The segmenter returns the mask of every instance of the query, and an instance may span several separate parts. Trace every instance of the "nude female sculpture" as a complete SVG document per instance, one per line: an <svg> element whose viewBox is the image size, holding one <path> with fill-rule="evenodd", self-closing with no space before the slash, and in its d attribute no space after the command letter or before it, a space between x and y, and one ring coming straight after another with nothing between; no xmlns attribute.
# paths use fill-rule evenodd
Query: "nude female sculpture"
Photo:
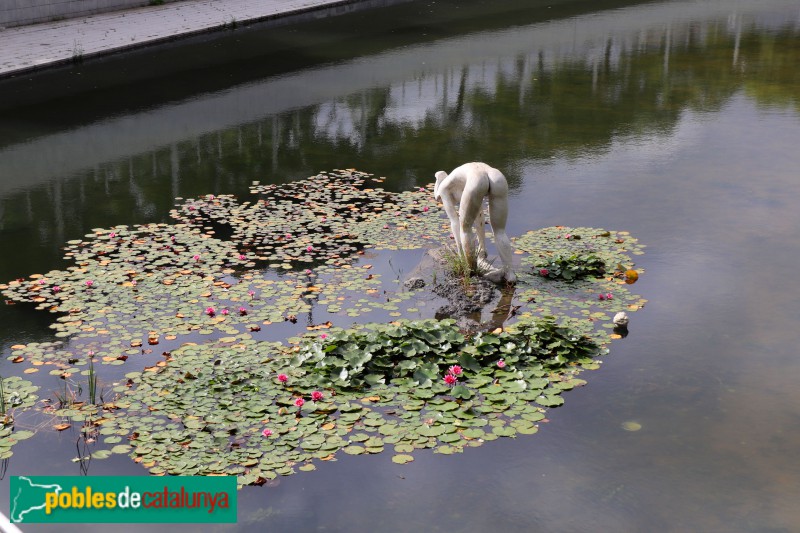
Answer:
<svg viewBox="0 0 800 533"><path fill-rule="evenodd" d="M436 181L434 189L434 196L437 200L441 198L450 221L458 252L474 262L479 254L486 255L484 221L482 211L483 198L488 198L490 224L492 228L497 249L503 264L502 277L512 284L517 280L512 268L513 247L505 231L508 213L508 185L505 177L500 171L484 163L478 162L471 162L458 167L448 174L442 170L435 173ZM478 232L478 249L476 254L474 228Z"/></svg>

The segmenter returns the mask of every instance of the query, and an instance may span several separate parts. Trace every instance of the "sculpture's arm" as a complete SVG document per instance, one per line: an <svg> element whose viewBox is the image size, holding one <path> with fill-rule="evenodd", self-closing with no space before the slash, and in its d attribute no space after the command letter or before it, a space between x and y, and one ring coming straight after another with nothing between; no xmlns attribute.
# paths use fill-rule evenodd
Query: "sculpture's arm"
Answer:
<svg viewBox="0 0 800 533"><path fill-rule="evenodd" d="M439 189L439 193L446 213L450 221L451 231L456 243L456 248L459 253L463 252L463 245L461 237L459 213L457 207L457 199L446 185Z"/></svg>
<svg viewBox="0 0 800 533"><path fill-rule="evenodd" d="M448 176L448 174L444 171L439 171L435 173L436 180L434 190L434 199L439 200L441 195L441 186Z"/></svg>

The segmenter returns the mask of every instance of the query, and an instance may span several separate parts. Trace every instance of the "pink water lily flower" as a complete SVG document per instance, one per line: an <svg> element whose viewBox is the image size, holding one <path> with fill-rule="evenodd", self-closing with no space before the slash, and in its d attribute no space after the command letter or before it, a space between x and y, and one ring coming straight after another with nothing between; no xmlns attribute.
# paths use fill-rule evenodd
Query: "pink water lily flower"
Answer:
<svg viewBox="0 0 800 533"><path fill-rule="evenodd" d="M240 307L238 310L240 315L245 316L243 315L247 315L247 309L244 307Z"/></svg>
<svg viewBox="0 0 800 533"><path fill-rule="evenodd" d="M454 365L449 367L448 372L449 373L455 376L458 376L462 374L463 370L459 365Z"/></svg>
<svg viewBox="0 0 800 533"><path fill-rule="evenodd" d="M88 280L84 282L87 287L92 287L94 283L94 281L92 280Z"/></svg>
<svg viewBox="0 0 800 533"><path fill-rule="evenodd" d="M313 247L312 245L308 245L306 249L308 253L313 251Z"/></svg>
<svg viewBox="0 0 800 533"><path fill-rule="evenodd" d="M221 312L222 315L227 315L229 314L229 310L227 309L222 309Z"/></svg>
<svg viewBox="0 0 800 533"><path fill-rule="evenodd" d="M294 403L294 405L298 407L302 407L303 406L305 402L303 398L297 398Z"/></svg>
<svg viewBox="0 0 800 533"><path fill-rule="evenodd" d="M504 360L505 359L499 359L496 364L500 369L505 368L506 364Z"/></svg>
<svg viewBox="0 0 800 533"><path fill-rule="evenodd" d="M43 285L47 282L43 279L40 279L38 282L39 285Z"/></svg>
<svg viewBox="0 0 800 533"><path fill-rule="evenodd" d="M427 212L429 209L428 205L427 207L426 205L423 209L424 212Z"/></svg>
<svg viewBox="0 0 800 533"><path fill-rule="evenodd" d="M608 300L612 300L613 298L613 294L611 293L607 293L606 295L606 299Z"/></svg>
<svg viewBox="0 0 800 533"><path fill-rule="evenodd" d="M445 383L452 386L456 384L458 380L456 376L452 374L449 374L445 375L443 379L444 379Z"/></svg>
<svg viewBox="0 0 800 533"><path fill-rule="evenodd" d="M277 377L278 381L282 383L286 383L288 380L288 376L285 374L279 374Z"/></svg>
<svg viewBox="0 0 800 533"><path fill-rule="evenodd" d="M193 258L195 261L199 261L200 259L200 255L196 254L193 257Z"/></svg>
<svg viewBox="0 0 800 533"><path fill-rule="evenodd" d="M260 433L265 437L269 437L273 435L273 431L271 429L267 428L266 428Z"/></svg>
<svg viewBox="0 0 800 533"><path fill-rule="evenodd" d="M327 338L327 334L324 333L320 335L320 337L323 341L324 340Z"/></svg>
<svg viewBox="0 0 800 533"><path fill-rule="evenodd" d="M109 235L110 238L115 238L117 234L115 232L111 232Z"/></svg>
<svg viewBox="0 0 800 533"><path fill-rule="evenodd" d="M55 285L52 290L53 290L54 293L60 292L61 291L61 287L57 285Z"/></svg>
<svg viewBox="0 0 800 533"><path fill-rule="evenodd" d="M538 273L542 276L548 276L549 274L549 270L545 268L541 268Z"/></svg>
<svg viewBox="0 0 800 533"><path fill-rule="evenodd" d="M323 393L319 391L313 391L311 395L312 400L315 401L319 401L323 399L324 397Z"/></svg>
<svg viewBox="0 0 800 533"><path fill-rule="evenodd" d="M212 307L207 307L205 311L206 314L213 317L216 313L215 309Z"/></svg>
<svg viewBox="0 0 800 533"><path fill-rule="evenodd" d="M606 296L602 293L598 295L598 300L602 301L606 299Z"/></svg>
<svg viewBox="0 0 800 533"><path fill-rule="evenodd" d="M241 260L245 260L246 258L247 257L243 254L239 254L239 259Z"/></svg>

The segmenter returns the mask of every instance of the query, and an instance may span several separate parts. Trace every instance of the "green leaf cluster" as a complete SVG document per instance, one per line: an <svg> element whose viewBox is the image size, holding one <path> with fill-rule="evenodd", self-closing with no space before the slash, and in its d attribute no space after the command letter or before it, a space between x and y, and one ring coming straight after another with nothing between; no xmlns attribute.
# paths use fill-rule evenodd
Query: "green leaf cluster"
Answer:
<svg viewBox="0 0 800 533"><path fill-rule="evenodd" d="M602 276L606 271L606 266L604 261L600 257L593 253L585 253L578 252L567 254L556 254L536 262L535 267L542 276L552 279L560 279L569 282L591 276L596 277ZM543 274L543 268L547 273Z"/></svg>
<svg viewBox="0 0 800 533"><path fill-rule="evenodd" d="M591 339L565 324L557 324L554 317L541 317L534 321L521 322L515 330L496 333L478 333L471 337L464 337L453 320L399 321L387 324L374 324L364 328L334 331L324 340L314 339L303 344L290 362L292 367L301 368L316 376L316 386L346 389L355 389L398 382L419 387L428 387L440 380L449 366L458 365L467 371L478 372L502 359L508 364L524 367L530 362L542 362L557 369L570 362L594 356L599 348ZM452 392L456 398L470 398L470 392L462 387Z"/></svg>
<svg viewBox="0 0 800 533"><path fill-rule="evenodd" d="M22 410L32 407L38 398L35 393L39 388L28 381L16 376L4 377L0 376L0 460L8 459L12 454L11 448L20 441L32 437L34 432L26 430L15 430L13 413L16 408Z"/></svg>
<svg viewBox="0 0 800 533"><path fill-rule="evenodd" d="M418 321L400 321L387 324L372 324L365 328L335 331L331 332L323 342L317 339L305 343L291 361L293 367L304 367L317 375L317 385L323 387L356 388L388 383L405 377L416 385L427 386L441 375L440 365L456 364L458 352L464 345L466 339L452 320L422 320Z"/></svg>
<svg viewBox="0 0 800 533"><path fill-rule="evenodd" d="M598 353L598 345L587 336L566 325L556 323L555 317L543 317L536 321L525 324L521 329L520 335L528 340L528 348L540 358L553 367L561 367L571 362L593 357Z"/></svg>

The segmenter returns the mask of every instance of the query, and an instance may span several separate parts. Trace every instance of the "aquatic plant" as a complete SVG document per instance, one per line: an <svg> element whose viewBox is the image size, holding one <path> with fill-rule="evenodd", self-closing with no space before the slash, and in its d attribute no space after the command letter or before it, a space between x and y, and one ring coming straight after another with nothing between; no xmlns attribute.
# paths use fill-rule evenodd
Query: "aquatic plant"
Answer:
<svg viewBox="0 0 800 533"><path fill-rule="evenodd" d="M92 404L96 404L97 388L97 375L94 368L94 352L90 351L89 354L88 384L88 388L89 402Z"/></svg>
<svg viewBox="0 0 800 533"><path fill-rule="evenodd" d="M503 331L497 334L478 334L471 338L466 338L452 320L399 321L388 324L371 324L363 329L357 328L331 332L331 337L323 342L313 341L302 345L289 363L294 367L304 367L308 372L317 375L312 381L322 387L334 387L338 389L359 389L378 384L399 384L427 387L446 370L446 375L459 376L464 368L477 371L492 364L498 354L506 354L503 359L522 365L544 359L549 365L562 366L574 358L591 357L598 348L587 337L556 324L554 317L542 317L531 323L521 323L516 331Z"/></svg>
<svg viewBox="0 0 800 533"><path fill-rule="evenodd" d="M598 277L603 275L606 271L606 265L602 259L591 253L572 253L568 255L556 253L544 259L538 261L533 265L540 275L552 279L561 279L565 281L570 282L590 276Z"/></svg>
<svg viewBox="0 0 800 533"><path fill-rule="evenodd" d="M445 274L450 276L460 281L465 291L469 290L473 276L483 276L488 272L487 263L478 260L478 253L477 249L472 249L468 257L458 251L454 246L448 245L443 248L442 255L445 266Z"/></svg>
<svg viewBox="0 0 800 533"><path fill-rule="evenodd" d="M5 419L7 416L7 404L6 400L5 391L4 381L2 376L0 376L0 414L3 418L3 423L5 426Z"/></svg>
<svg viewBox="0 0 800 533"><path fill-rule="evenodd" d="M128 435L130 445L116 445L113 450L128 453L156 474L236 474L244 485L295 472L297 465L309 465L315 460L334 460L338 451L349 454L378 453L392 445L397 454L408 455L416 449L429 448L448 455L502 436L536 433L536 423L544 418L542 407L561 405L560 392L585 383L575 377L582 364L592 362L591 353L578 351L571 355L576 365L555 373L552 369L564 367L555 353L544 353L545 360L519 352L520 346L508 340L517 337L522 344L523 331L482 334L469 339L460 336L454 322L429 320L389 324L331 333L330 344L340 347L366 342L400 345L431 335L414 355L402 360L416 364L388 383L353 379L361 388L329 386L325 395L318 390L320 373L307 358L298 367L289 364L301 350L280 344L241 339L201 346L186 346L174 351L168 364L152 372L126 374L129 383L116 388L118 412L108 414L100 432L114 444L120 435ZM450 364L442 368L462 368L452 387L443 382L437 353L451 339L463 348L440 358ZM569 325L558 326L546 318L540 329L551 333L560 328L574 336L585 337ZM282 387L271 386L275 370L289 366L291 377ZM309 336L299 346L313 354L319 338ZM501 369L494 363L501 353L509 365ZM368 340L376 327L386 338ZM264 424L269 424L269 439L264 439ZM528 343L532 353L538 344Z"/></svg>
<svg viewBox="0 0 800 533"><path fill-rule="evenodd" d="M16 376L10 376L4 377L0 376L0 404L3 408L0 412L0 461L9 458L13 453L11 448L16 444L33 436L35 432L28 430L18 430L14 428L15 423L14 410L24 411L33 407L38 398L35 393L39 388L28 381Z"/></svg>
<svg viewBox="0 0 800 533"><path fill-rule="evenodd" d="M253 185L254 203L220 195L180 200L172 214L178 223L98 228L84 238L66 243L70 267L0 285L6 298L54 313L55 341L12 346L11 361L34 373L44 369L67 380L78 373L88 376L91 406L69 401L49 412L68 421L104 420L96 429L105 446L95 458L124 452L155 474L236 474L241 484L258 483L275 476L314 468L314 461L334 460L337 454L378 453L393 445L397 464L412 461L415 449L430 448L439 453L457 453L497 438L535 433L546 409L562 404L561 392L584 383L576 374L599 364L593 356L607 352L609 313L638 310L645 301L628 291L624 281L642 247L625 233L588 228L545 228L517 237L515 247L528 271L520 272L511 318L500 330L465 336L451 320L402 320L401 304L417 294L374 271L370 262L377 252L444 246L448 229L427 189L392 194L377 187L381 180L352 170L327 173L280 187ZM563 283L544 278L533 270L536 261L558 254L594 253L607 267L608 274ZM112 402L96 404L96 363L115 376ZM352 321L368 313L375 322L355 327ZM134 366L121 380L114 368L121 365ZM613 301L596 299L598 294L614 293ZM81 357L91 349L103 357ZM162 344L161 358L151 347Z"/></svg>

